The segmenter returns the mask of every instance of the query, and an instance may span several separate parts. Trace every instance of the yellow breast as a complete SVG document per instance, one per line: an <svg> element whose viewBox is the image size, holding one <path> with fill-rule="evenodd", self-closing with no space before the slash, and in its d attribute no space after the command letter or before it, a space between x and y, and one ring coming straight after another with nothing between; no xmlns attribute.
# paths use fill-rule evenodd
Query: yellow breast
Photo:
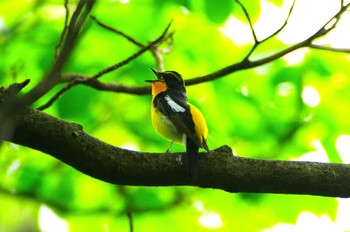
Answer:
<svg viewBox="0 0 350 232"><path fill-rule="evenodd" d="M152 106L151 113L153 126L159 134L171 141L173 141L177 143L183 143L184 137L185 135L177 130L173 124L167 117L162 114L155 108Z"/></svg>

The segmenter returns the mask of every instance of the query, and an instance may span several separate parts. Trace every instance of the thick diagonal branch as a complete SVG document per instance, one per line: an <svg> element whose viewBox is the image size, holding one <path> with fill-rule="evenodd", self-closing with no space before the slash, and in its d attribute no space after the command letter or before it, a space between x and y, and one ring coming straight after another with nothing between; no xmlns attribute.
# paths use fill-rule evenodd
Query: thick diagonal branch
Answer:
<svg viewBox="0 0 350 232"><path fill-rule="evenodd" d="M209 154L201 154L198 161L198 178L195 182L188 178L181 162L182 153L166 154L159 154L131 151L115 147L105 143L85 133L81 126L58 119L36 110L27 108L22 114L14 131L14 137L6 139L12 142L41 151L54 157L82 172L97 179L116 184L125 185L160 186L187 185L209 188L221 189L230 192L270 193L291 194L303 194L338 197L350 197L350 165L311 162L279 161L242 158L234 156L230 148L224 147L213 151Z"/></svg>

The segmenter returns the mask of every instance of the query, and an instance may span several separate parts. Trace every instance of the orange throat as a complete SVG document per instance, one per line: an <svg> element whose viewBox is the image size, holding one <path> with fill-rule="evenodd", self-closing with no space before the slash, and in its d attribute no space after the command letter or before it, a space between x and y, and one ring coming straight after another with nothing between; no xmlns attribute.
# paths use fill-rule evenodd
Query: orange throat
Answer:
<svg viewBox="0 0 350 232"><path fill-rule="evenodd" d="M157 82L152 82L152 100L160 93L166 91L167 87L165 83L160 81L155 81Z"/></svg>

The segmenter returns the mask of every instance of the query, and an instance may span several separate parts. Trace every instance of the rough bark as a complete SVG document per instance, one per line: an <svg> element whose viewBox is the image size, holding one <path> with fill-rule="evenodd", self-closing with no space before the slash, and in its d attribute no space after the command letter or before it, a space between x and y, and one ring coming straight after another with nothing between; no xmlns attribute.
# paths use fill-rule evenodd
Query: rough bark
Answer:
<svg viewBox="0 0 350 232"><path fill-rule="evenodd" d="M227 145L210 152L210 154L202 153L198 160L198 177L195 181L188 178L181 160L183 153L161 154L138 152L122 149L105 143L85 133L80 125L61 120L36 110L26 108L20 116L12 138L5 138L11 142L41 151L54 157L84 173L92 177L111 183L123 185L161 186L188 185L209 188L221 189L230 192L271 193L292 194L303 194L338 197L350 197L350 165L344 164L267 160L251 159L234 156Z"/></svg>

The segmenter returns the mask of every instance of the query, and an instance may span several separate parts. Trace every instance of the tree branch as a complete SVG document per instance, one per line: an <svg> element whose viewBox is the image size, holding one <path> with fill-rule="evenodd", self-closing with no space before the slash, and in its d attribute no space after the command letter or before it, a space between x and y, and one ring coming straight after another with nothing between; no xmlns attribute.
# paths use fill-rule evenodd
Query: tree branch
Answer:
<svg viewBox="0 0 350 232"><path fill-rule="evenodd" d="M209 74L192 78L186 80L186 85L188 86L214 80L235 72L260 66L280 58L287 54L292 52L300 48L305 47L334 51L335 52L350 52L349 49L333 48L312 43L318 38L325 35L329 32L334 29L342 14L349 8L350 4L342 5L339 11L324 24L321 28L308 38L300 42L275 53L271 55L257 60L251 61L250 58L257 46L276 35L283 30L287 24L295 5L295 1L293 1L288 13L285 21L281 27L268 37L261 40L257 39L252 23L248 17L247 19L252 31L255 43L250 51L245 56L242 61L228 66ZM96 89L100 90L118 92L139 95L150 94L150 86L129 86L114 82L107 83L96 80L97 81L91 82L83 81L82 83ZM242 8L246 16L248 16L248 12L238 0L237 2ZM332 20L336 20L332 26L327 28L327 26ZM88 76L80 75L81 79L88 79ZM65 92L62 88L62 93L58 93L56 98ZM63 78L63 80L69 80L69 78ZM71 77L71 74L64 74L66 75ZM70 88L68 85L66 88ZM53 102L56 99L52 99Z"/></svg>
<svg viewBox="0 0 350 232"><path fill-rule="evenodd" d="M9 136L12 132L12 128L16 122L17 117L21 110L26 106L30 105L41 97L45 94L58 83L63 68L73 49L76 42L78 38L79 33L84 23L87 16L90 12L94 4L94 0L80 0L72 16L60 51L56 51L58 55L53 66L46 76L32 89L27 93L20 98L13 101L9 104L3 106L0 112L0 144L4 137Z"/></svg>
<svg viewBox="0 0 350 232"><path fill-rule="evenodd" d="M96 17L92 16L91 17L97 24L105 29L110 31L116 34L120 35L125 38L132 43L142 48L147 46L143 44L132 37L126 34L121 31L114 28L99 21ZM164 71L164 65L163 60L161 55L162 51L158 48L157 44L155 44L149 48L156 61L158 69L162 71ZM168 38L172 38L173 32L170 32L166 37L166 33L164 33L164 39L162 40L167 40ZM167 31L172 23L172 20L167 27L166 31Z"/></svg>
<svg viewBox="0 0 350 232"><path fill-rule="evenodd" d="M258 60L252 61L249 60L250 56L253 52L252 50L248 54L241 62L233 64L210 74L193 78L185 81L187 85L191 85L213 80L241 70L247 69L259 66L270 62L282 57L287 54L296 50L303 47L315 47L312 43L315 39L319 38L325 35L335 28L341 16L349 7L350 3L342 6L340 10L332 17L318 30L314 34L302 41L283 50L264 58ZM288 14L286 21L282 26L282 28L285 27L291 14L294 7L294 3L293 3ZM336 20L334 24L330 27L326 27L334 20ZM256 42L252 49L254 50L257 45ZM269 37L262 41L265 41L273 36L269 36ZM282 30L278 30L277 33L281 31ZM272 34L276 36L276 33ZM317 48L320 49L320 47Z"/></svg>
<svg viewBox="0 0 350 232"><path fill-rule="evenodd" d="M12 138L7 138L8 141L39 150L56 158L82 172L90 176L110 183L123 185L162 186L187 185L208 188L221 189L230 192L269 193L292 194L303 194L336 197L350 197L350 181L350 165L312 162L280 161L264 160L243 158L234 156L230 148L226 146L214 150L209 154L201 153L198 160L198 179L193 181L187 177L184 167L181 162L181 158L185 153L161 154L131 151L109 145L85 133L80 125L61 120L36 110L27 108L20 117Z"/></svg>
<svg viewBox="0 0 350 232"><path fill-rule="evenodd" d="M138 87L133 87L127 86L117 83L104 83L98 80L102 76L119 68L129 63L150 49L155 56L158 63L157 55L155 55L155 48L170 36L173 34L168 32L172 22L170 22L163 32L159 37L148 44L148 45L141 47L141 49L124 60L108 67L100 71L92 76L88 76L79 74L71 75L67 79L67 74L61 81L70 79L69 83L58 92L46 103L38 108L39 110L43 110L47 108L53 104L60 96L73 87L79 84L84 84L100 90L104 90L118 92L118 91L123 92L123 91L139 95L143 94L150 93L150 86ZM129 40L129 36L125 35L125 34L114 29L109 28L109 30L112 30L116 33L121 34ZM132 43L138 43L134 39Z"/></svg>
<svg viewBox="0 0 350 232"><path fill-rule="evenodd" d="M67 31L69 27L68 23L69 19L69 6L68 0L65 0L64 6L65 8L65 18L64 27L62 32L58 43L55 48L55 58L57 61L59 54L59 50L61 47L65 37L67 33Z"/></svg>
<svg viewBox="0 0 350 232"><path fill-rule="evenodd" d="M338 48L322 45L314 44L310 44L309 47L312 48L322 50L330 51L335 52L350 53L350 48Z"/></svg>
<svg viewBox="0 0 350 232"><path fill-rule="evenodd" d="M121 31L111 27L111 26L105 24L98 20L95 16L91 16L90 18L95 21L98 25L105 29L121 36L128 40L130 42L140 47L144 47L146 45L143 45L143 44L132 37L128 35Z"/></svg>

